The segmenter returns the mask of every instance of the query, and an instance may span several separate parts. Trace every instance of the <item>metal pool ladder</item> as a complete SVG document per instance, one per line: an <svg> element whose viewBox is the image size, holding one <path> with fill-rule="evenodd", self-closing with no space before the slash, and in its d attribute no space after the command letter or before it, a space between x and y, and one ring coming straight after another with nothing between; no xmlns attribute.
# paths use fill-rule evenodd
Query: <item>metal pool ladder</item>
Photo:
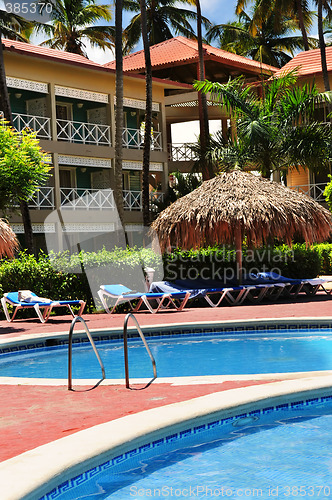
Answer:
<svg viewBox="0 0 332 500"><path fill-rule="evenodd" d="M128 354L127 331L129 318L132 318L136 325L139 334L142 340L151 360L152 364L154 377L148 384L149 386L157 377L156 363L154 358L147 343L144 335L136 318L133 313L128 313L125 318L124 323L123 333L124 353L125 370L126 388L130 388L129 383L129 375Z"/></svg>
<svg viewBox="0 0 332 500"><path fill-rule="evenodd" d="M94 342L90 332L84 320L81 316L76 316L72 321L69 332L68 347L68 390L72 390L72 341L74 326L79 320L83 325L86 333L94 351L100 365L102 372L102 378L97 385L103 380L105 379L105 371L104 366Z"/></svg>

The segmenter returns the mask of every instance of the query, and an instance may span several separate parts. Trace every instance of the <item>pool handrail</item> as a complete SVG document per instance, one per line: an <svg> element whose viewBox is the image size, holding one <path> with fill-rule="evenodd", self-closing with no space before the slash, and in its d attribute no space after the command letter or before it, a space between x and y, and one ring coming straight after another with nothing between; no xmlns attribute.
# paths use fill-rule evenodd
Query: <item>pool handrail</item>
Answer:
<svg viewBox="0 0 332 500"><path fill-rule="evenodd" d="M83 324L85 331L92 346L94 352L97 358L102 371L102 378L98 384L105 379L106 375L105 374L105 369L93 339L84 319L80 316L76 316L72 321L69 331L68 346L68 390L72 390L72 342L73 332L75 324L79 321Z"/></svg>
<svg viewBox="0 0 332 500"><path fill-rule="evenodd" d="M128 338L127 334L128 324L129 319L132 318L136 324L137 330L142 340L151 360L152 364L154 377L148 384L149 386L157 377L156 363L154 358L147 343L144 335L138 322L138 321L133 313L128 313L125 318L124 321L123 334L124 352L125 372L126 388L130 388L129 381L129 373L128 350Z"/></svg>

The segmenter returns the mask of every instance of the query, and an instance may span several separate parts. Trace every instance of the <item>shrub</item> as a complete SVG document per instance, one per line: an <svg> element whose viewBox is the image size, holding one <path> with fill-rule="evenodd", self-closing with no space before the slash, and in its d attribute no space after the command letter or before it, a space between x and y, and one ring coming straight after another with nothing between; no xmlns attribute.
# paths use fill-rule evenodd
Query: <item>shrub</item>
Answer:
<svg viewBox="0 0 332 500"><path fill-rule="evenodd" d="M161 266L161 258L151 250L134 248L126 250L118 248L111 252L104 249L98 252L86 252L82 251L78 254L71 255L67 252L47 255L41 252L37 258L29 254L22 252L17 259L0 261L0 289L1 295L5 292L23 289L30 289L40 296L58 299L81 299L87 302L85 312L92 312L95 308L90 286L94 276L99 277L103 281L96 283L97 290L101 284L107 284L107 275L112 277L110 283L121 283L133 289L143 290L142 277L142 267L152 267L158 270Z"/></svg>

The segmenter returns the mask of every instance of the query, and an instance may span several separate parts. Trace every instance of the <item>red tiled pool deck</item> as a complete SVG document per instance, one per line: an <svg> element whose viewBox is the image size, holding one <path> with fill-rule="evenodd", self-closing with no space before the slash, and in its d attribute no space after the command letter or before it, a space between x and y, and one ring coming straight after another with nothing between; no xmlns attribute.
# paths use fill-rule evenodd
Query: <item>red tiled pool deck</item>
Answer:
<svg viewBox="0 0 332 500"><path fill-rule="evenodd" d="M137 386L127 389L122 385L100 385L93 390L80 386L74 391L68 391L66 386L0 385L0 424L2 431L0 435L0 460L2 461L49 442L95 425L148 409L173 403L224 390L227 398L227 390L251 385L271 382L275 380L271 376L271 380L262 381L255 380L227 381L217 384L175 385L168 383L153 383L146 389ZM301 297L295 302L286 301L275 303L212 308L188 308L181 312L160 312L155 315L143 312L136 315L141 326L166 325L181 323L237 321L257 319L288 318L332 318L332 296L322 293L312 297ZM42 324L36 319L23 320L19 319L12 323L0 321L0 339L19 339L22 335L37 334L44 334L69 331L71 316L52 316L46 324ZM122 327L125 315L82 314L90 330Z"/></svg>

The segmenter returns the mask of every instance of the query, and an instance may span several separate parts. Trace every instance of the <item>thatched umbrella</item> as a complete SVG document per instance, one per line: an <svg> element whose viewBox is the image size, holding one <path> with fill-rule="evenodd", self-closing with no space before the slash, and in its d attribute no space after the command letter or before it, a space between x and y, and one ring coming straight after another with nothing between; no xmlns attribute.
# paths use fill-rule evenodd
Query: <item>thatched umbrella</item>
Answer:
<svg viewBox="0 0 332 500"><path fill-rule="evenodd" d="M332 214L311 198L281 185L250 173L235 170L229 173L225 173L205 182L197 189L178 200L159 214L151 227L158 235L162 251L172 246L187 249L222 243L235 243L239 278L241 282L242 256L242 242L245 235L249 246L257 246L270 242L275 238L281 239L290 244L295 236L302 236L307 243L323 241L328 237L332 229Z"/></svg>
<svg viewBox="0 0 332 500"><path fill-rule="evenodd" d="M13 257L15 252L18 248L18 242L15 234L9 225L4 221L0 219L0 257L4 256Z"/></svg>

